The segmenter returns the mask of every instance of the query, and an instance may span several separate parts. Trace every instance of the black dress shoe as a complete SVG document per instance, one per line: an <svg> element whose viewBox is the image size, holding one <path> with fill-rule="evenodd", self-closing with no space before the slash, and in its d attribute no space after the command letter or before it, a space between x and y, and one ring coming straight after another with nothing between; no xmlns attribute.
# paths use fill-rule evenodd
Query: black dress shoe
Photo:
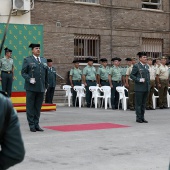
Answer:
<svg viewBox="0 0 170 170"><path fill-rule="evenodd" d="M39 127L38 127L34 129L36 129L36 131L45 131Z"/></svg>
<svg viewBox="0 0 170 170"><path fill-rule="evenodd" d="M130 108L131 112L132 111L136 110L134 108Z"/></svg>
<svg viewBox="0 0 170 170"><path fill-rule="evenodd" d="M163 105L162 107L159 108L162 109L163 109Z"/></svg>
<svg viewBox="0 0 170 170"><path fill-rule="evenodd" d="M168 107L167 106L163 106L163 108L167 109Z"/></svg>
<svg viewBox="0 0 170 170"><path fill-rule="evenodd" d="M136 122L140 123L144 123L143 122L142 120L136 120Z"/></svg>
<svg viewBox="0 0 170 170"><path fill-rule="evenodd" d="M36 132L36 129L34 128L30 128L31 133L32 132Z"/></svg>
<svg viewBox="0 0 170 170"><path fill-rule="evenodd" d="M156 110L154 108L150 107L149 106L150 110Z"/></svg>
<svg viewBox="0 0 170 170"><path fill-rule="evenodd" d="M146 110L150 110L150 108L148 107L146 107Z"/></svg>
<svg viewBox="0 0 170 170"><path fill-rule="evenodd" d="M148 121L144 119L143 120L142 119L143 123L148 123Z"/></svg>

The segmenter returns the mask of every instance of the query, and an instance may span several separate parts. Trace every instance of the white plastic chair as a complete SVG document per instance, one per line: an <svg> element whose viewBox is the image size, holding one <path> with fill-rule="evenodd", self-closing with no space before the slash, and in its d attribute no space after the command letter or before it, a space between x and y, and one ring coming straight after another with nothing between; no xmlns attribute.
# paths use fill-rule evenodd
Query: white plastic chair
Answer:
<svg viewBox="0 0 170 170"><path fill-rule="evenodd" d="M100 95L100 88L97 86L90 86L89 89L92 93L91 104L90 108L92 105L92 101L94 98L95 108L97 108L98 100L98 98L102 98L104 97Z"/></svg>
<svg viewBox="0 0 170 170"><path fill-rule="evenodd" d="M118 109L119 109L120 100L122 102L122 106L125 112L126 109L127 111L127 101L128 97L125 96L125 89L128 93L128 89L127 89L123 86L120 86L116 87L116 89L117 90L119 94L119 98Z"/></svg>
<svg viewBox="0 0 170 170"><path fill-rule="evenodd" d="M66 97L68 97L68 105L70 108L71 99L72 95L71 90L72 87L69 85L64 85L63 87L63 91L64 89L66 93L65 98L66 101ZM64 102L65 104L65 101Z"/></svg>
<svg viewBox="0 0 170 170"><path fill-rule="evenodd" d="M152 96L153 105L153 109L157 108L156 107L156 102L159 97L160 96L155 96L154 92ZM153 89L157 92L159 91L155 88Z"/></svg>
<svg viewBox="0 0 170 170"><path fill-rule="evenodd" d="M169 91L170 87L168 87L167 94L167 104L169 108L170 106L170 96Z"/></svg>
<svg viewBox="0 0 170 170"><path fill-rule="evenodd" d="M81 108L82 103L83 103L83 106L84 106L84 103L85 103L83 99L85 98L85 88L83 86L74 86L74 88L73 89L77 92L77 95L76 95L75 106L76 106L77 98L79 98L79 108ZM82 102L83 101L83 102Z"/></svg>
<svg viewBox="0 0 170 170"><path fill-rule="evenodd" d="M109 106L111 109L111 87L109 86L102 86L100 89L101 92L103 92L103 96L102 105L100 106L103 106L103 99L105 102L105 109L107 109L107 105L109 102Z"/></svg>

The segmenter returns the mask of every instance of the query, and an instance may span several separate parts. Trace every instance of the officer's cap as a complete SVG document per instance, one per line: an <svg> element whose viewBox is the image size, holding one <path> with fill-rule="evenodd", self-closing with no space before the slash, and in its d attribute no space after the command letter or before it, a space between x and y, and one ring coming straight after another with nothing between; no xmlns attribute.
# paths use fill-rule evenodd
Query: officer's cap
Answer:
<svg viewBox="0 0 170 170"><path fill-rule="evenodd" d="M79 63L79 60L73 60L72 64L73 63Z"/></svg>
<svg viewBox="0 0 170 170"><path fill-rule="evenodd" d="M12 52L12 50L7 48L7 46L4 50L6 51L4 52Z"/></svg>
<svg viewBox="0 0 170 170"><path fill-rule="evenodd" d="M93 58L90 57L86 59L87 62L92 61L94 61Z"/></svg>
<svg viewBox="0 0 170 170"><path fill-rule="evenodd" d="M29 48L33 48L32 49L36 47L40 47L40 44L35 44L31 43L29 46Z"/></svg>
<svg viewBox="0 0 170 170"><path fill-rule="evenodd" d="M147 56L147 53L145 52L139 52L136 54L140 57L145 56Z"/></svg>
<svg viewBox="0 0 170 170"><path fill-rule="evenodd" d="M128 61L132 61L132 59L131 58L127 58L124 60Z"/></svg>
<svg viewBox="0 0 170 170"><path fill-rule="evenodd" d="M105 58L101 58L100 61L102 62L106 62L109 61Z"/></svg>
<svg viewBox="0 0 170 170"><path fill-rule="evenodd" d="M161 59L167 59L167 57L166 56L162 56Z"/></svg>
<svg viewBox="0 0 170 170"><path fill-rule="evenodd" d="M52 59L47 59L47 62L52 62Z"/></svg>
<svg viewBox="0 0 170 170"><path fill-rule="evenodd" d="M116 60L121 61L121 59L117 57L115 57L111 59L111 61L115 61Z"/></svg>

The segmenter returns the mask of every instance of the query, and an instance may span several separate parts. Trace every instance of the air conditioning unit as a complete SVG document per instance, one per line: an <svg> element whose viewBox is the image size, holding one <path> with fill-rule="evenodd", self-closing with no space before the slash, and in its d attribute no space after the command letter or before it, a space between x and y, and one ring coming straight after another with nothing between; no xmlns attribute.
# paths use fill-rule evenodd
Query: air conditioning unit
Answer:
<svg viewBox="0 0 170 170"><path fill-rule="evenodd" d="M14 0L12 1L13 3L13 10L20 10L29 11L30 9L30 0Z"/></svg>

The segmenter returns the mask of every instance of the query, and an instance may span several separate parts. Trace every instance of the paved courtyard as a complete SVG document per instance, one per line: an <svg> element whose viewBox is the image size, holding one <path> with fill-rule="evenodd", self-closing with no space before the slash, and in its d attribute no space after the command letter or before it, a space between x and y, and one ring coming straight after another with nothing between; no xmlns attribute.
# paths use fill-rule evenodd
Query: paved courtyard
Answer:
<svg viewBox="0 0 170 170"><path fill-rule="evenodd" d="M76 131L64 132L46 129L42 132L31 133L28 128L25 113L18 113L21 125L22 132L26 150L25 160L20 164L10 169L13 170L168 170L168 167L170 155L170 111L169 109L150 111L146 111L146 119L150 122L147 124L144 123L140 124L135 122L135 112L118 110L115 111L111 110L88 108L58 107L56 112L42 112L40 123L41 127L50 126L84 124L103 123L112 123L130 126L126 128L117 128L97 130Z"/></svg>

